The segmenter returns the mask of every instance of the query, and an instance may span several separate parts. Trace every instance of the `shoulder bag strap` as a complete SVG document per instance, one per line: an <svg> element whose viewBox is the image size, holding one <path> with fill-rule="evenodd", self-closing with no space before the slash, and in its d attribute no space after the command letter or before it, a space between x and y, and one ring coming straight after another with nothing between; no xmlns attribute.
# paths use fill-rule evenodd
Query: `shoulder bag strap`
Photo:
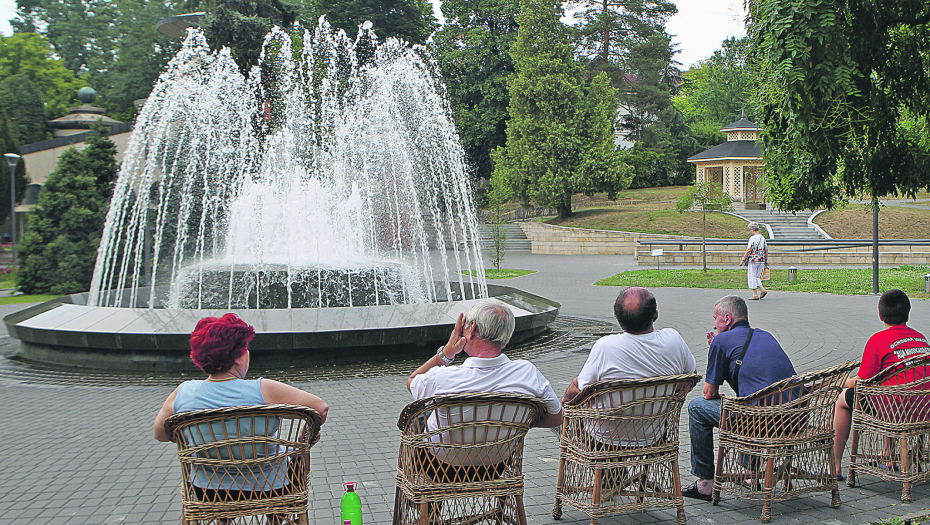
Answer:
<svg viewBox="0 0 930 525"><path fill-rule="evenodd" d="M754 329L750 328L743 346L735 357L735 367L731 383L735 392L737 397L739 397L738 378L743 359L747 350L754 331Z"/></svg>

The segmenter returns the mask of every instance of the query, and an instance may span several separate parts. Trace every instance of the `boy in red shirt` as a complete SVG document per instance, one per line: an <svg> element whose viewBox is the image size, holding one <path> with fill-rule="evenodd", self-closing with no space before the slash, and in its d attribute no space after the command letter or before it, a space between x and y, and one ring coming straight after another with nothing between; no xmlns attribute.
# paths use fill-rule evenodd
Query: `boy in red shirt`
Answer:
<svg viewBox="0 0 930 525"><path fill-rule="evenodd" d="M887 367L911 356L930 353L930 346L922 334L906 326L909 317L910 303L906 294L902 290L893 289L882 294L878 304L879 318L885 323L886 329L876 333L870 338L865 347L860 368L857 374L850 377L845 384L845 388L839 396L835 406L834 423L835 434L834 457L838 474L842 472L841 467L843 453L851 428L855 383L860 379L869 379ZM844 479L840 474L839 481Z"/></svg>

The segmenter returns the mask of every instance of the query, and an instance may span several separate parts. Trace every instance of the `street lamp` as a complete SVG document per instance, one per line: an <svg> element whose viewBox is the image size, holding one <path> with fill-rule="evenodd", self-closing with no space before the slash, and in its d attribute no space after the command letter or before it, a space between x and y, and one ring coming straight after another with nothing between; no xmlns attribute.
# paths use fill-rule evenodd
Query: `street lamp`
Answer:
<svg viewBox="0 0 930 525"><path fill-rule="evenodd" d="M10 175L11 179L11 219L12 263L15 264L16 260L16 227L15 204L16 197L15 178L16 168L22 156L12 153L7 153L3 155L6 157L11 173Z"/></svg>

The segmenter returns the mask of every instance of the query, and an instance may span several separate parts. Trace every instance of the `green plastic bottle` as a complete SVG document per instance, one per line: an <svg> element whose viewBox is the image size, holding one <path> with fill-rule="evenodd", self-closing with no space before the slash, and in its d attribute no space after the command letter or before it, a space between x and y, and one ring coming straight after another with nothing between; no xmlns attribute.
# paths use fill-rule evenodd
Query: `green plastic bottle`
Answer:
<svg viewBox="0 0 930 525"><path fill-rule="evenodd" d="M341 518L344 524L351 521L351 525L362 525L361 499L356 491L357 482L344 482L345 493L342 498L341 503Z"/></svg>

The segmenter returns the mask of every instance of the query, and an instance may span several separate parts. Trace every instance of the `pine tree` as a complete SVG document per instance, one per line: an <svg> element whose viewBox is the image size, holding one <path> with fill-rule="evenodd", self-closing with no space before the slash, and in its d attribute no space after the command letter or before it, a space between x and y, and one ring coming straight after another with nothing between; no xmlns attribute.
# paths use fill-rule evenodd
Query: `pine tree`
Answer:
<svg viewBox="0 0 930 525"><path fill-rule="evenodd" d="M83 150L70 149L61 156L57 167L49 176L39 196L38 204L29 219L30 227L19 250L22 263L17 279L20 289L27 294L47 293L66 294L87 291L90 285L98 247L108 207L108 201L118 170L115 159L116 148L113 142L102 134L91 134Z"/></svg>
<svg viewBox="0 0 930 525"><path fill-rule="evenodd" d="M0 108L9 119L12 126L11 131L19 145L30 144L51 138L47 122L46 111L41 92L35 83L31 82L25 74L20 73L6 78L0 81Z"/></svg>
<svg viewBox="0 0 930 525"><path fill-rule="evenodd" d="M629 184L630 171L613 149L613 123L617 102L617 91L609 85L609 80L603 72L595 78L586 93L584 85L584 69L574 58L566 27L559 21L562 14L561 3L549 0L522 0L517 40L510 50L517 72L508 82L511 97L506 147L497 149L492 156L495 164L492 185L507 196L557 209L559 217L571 216L571 196L578 191L589 195L604 190L611 199Z"/></svg>

